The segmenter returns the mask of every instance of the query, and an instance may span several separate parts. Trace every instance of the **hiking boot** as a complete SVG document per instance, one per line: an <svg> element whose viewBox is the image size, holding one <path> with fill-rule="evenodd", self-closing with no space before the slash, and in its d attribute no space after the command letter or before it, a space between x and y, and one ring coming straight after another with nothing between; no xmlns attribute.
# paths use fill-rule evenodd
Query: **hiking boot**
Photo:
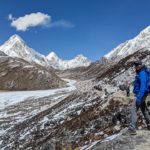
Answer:
<svg viewBox="0 0 150 150"><path fill-rule="evenodd" d="M136 135L137 134L136 131L132 130L128 132L130 132L130 135Z"/></svg>
<svg viewBox="0 0 150 150"><path fill-rule="evenodd" d="M122 135L126 135L124 136L129 135L136 135L136 133L137 135L136 130L134 130L128 129L127 132L126 132Z"/></svg>
<svg viewBox="0 0 150 150"><path fill-rule="evenodd" d="M147 130L149 130L150 132L150 124L147 125Z"/></svg>

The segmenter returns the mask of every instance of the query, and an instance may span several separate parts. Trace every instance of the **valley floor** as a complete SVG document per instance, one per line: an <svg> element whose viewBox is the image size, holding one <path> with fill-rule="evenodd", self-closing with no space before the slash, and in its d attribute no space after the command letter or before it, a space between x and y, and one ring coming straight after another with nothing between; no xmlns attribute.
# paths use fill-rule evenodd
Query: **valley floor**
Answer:
<svg viewBox="0 0 150 150"><path fill-rule="evenodd" d="M41 112L42 112L50 108L60 102L66 97L73 91L77 88L73 85L77 82L74 80L64 79L67 83L68 81L67 86L69 87L64 88L48 90L27 91L1 91L0 94L0 148L3 149L2 143L4 135L8 135L9 134L9 130L13 128L16 125L28 119L33 117ZM49 119L43 116L43 120L42 118L41 123L44 123ZM22 138L26 135L22 134L20 138Z"/></svg>
<svg viewBox="0 0 150 150"><path fill-rule="evenodd" d="M76 87L74 85L76 81L74 80L64 79L67 83L68 81L67 86L69 87L57 89L44 90L28 91L9 91L11 92L7 91L8 92L2 91L0 93L0 109L3 109L7 107L20 102L25 101L29 99L33 99L38 98L49 96L54 96L58 95L62 93L63 94L68 92L68 93L76 89Z"/></svg>

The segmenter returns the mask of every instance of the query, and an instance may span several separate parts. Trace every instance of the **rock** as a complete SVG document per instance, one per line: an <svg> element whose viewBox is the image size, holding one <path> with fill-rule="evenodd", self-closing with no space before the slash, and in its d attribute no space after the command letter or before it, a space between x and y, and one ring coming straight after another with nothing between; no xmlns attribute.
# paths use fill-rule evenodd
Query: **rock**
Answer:
<svg viewBox="0 0 150 150"><path fill-rule="evenodd" d="M142 128L142 126L139 126L138 129L141 130Z"/></svg>
<svg viewBox="0 0 150 150"><path fill-rule="evenodd" d="M123 91L126 91L127 87L127 85L123 84L121 85L119 85L119 89Z"/></svg>
<svg viewBox="0 0 150 150"><path fill-rule="evenodd" d="M99 91L102 91L102 86L98 85L95 85L93 88Z"/></svg>
<svg viewBox="0 0 150 150"><path fill-rule="evenodd" d="M121 91L117 91L119 92L115 92L115 93L111 95L111 98L115 101L116 101L120 102L125 105L129 104L129 100L130 100L126 95L126 93Z"/></svg>
<svg viewBox="0 0 150 150"><path fill-rule="evenodd" d="M107 138L109 136L106 134L104 134L104 138Z"/></svg>
<svg viewBox="0 0 150 150"><path fill-rule="evenodd" d="M48 120L44 125L44 127L50 126L50 122Z"/></svg>
<svg viewBox="0 0 150 150"><path fill-rule="evenodd" d="M95 134L98 135L103 136L104 134L104 132L102 131L98 133Z"/></svg>
<svg viewBox="0 0 150 150"><path fill-rule="evenodd" d="M121 126L117 125L115 126L114 127L115 132L116 131L120 131L121 130Z"/></svg>

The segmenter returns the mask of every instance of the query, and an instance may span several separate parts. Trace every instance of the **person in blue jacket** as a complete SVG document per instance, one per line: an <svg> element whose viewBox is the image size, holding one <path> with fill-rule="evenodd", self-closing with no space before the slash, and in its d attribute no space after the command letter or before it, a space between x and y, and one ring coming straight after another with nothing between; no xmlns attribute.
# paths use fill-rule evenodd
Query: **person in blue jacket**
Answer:
<svg viewBox="0 0 150 150"><path fill-rule="evenodd" d="M145 100L146 100L147 96L146 87L147 89L148 75L147 69L144 65L143 66L141 61L136 61L135 63L134 61L135 72L136 70L136 75L134 83L134 87L133 91L136 97L136 100L133 102L131 110L131 117L129 126L129 130L132 135L135 135L136 133L137 114L137 112L139 109L140 108L143 114L146 121L147 127L149 131L150 129L150 116L148 108L147 108Z"/></svg>

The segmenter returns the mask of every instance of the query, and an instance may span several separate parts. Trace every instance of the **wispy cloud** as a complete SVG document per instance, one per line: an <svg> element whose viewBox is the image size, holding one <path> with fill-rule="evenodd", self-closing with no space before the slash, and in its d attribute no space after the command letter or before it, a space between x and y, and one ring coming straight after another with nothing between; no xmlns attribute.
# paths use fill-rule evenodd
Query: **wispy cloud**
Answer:
<svg viewBox="0 0 150 150"><path fill-rule="evenodd" d="M15 18L13 18L12 14L9 14L8 16L8 20L12 20L11 21L15 20Z"/></svg>
<svg viewBox="0 0 150 150"><path fill-rule="evenodd" d="M60 27L69 28L73 28L74 26L75 25L70 22L65 20L58 20L60 21L53 22L48 26L52 28L53 27Z"/></svg>
<svg viewBox="0 0 150 150"><path fill-rule="evenodd" d="M30 27L43 26L51 28L54 27L56 27L71 28L75 26L70 22L65 20L60 20L52 22L52 17L47 14L42 13L40 12L36 12L38 13L25 14L27 15L18 18L14 18L12 14L9 14L8 16L8 20L12 21L11 22L11 26L16 28L16 30L21 31L25 31L29 29Z"/></svg>

